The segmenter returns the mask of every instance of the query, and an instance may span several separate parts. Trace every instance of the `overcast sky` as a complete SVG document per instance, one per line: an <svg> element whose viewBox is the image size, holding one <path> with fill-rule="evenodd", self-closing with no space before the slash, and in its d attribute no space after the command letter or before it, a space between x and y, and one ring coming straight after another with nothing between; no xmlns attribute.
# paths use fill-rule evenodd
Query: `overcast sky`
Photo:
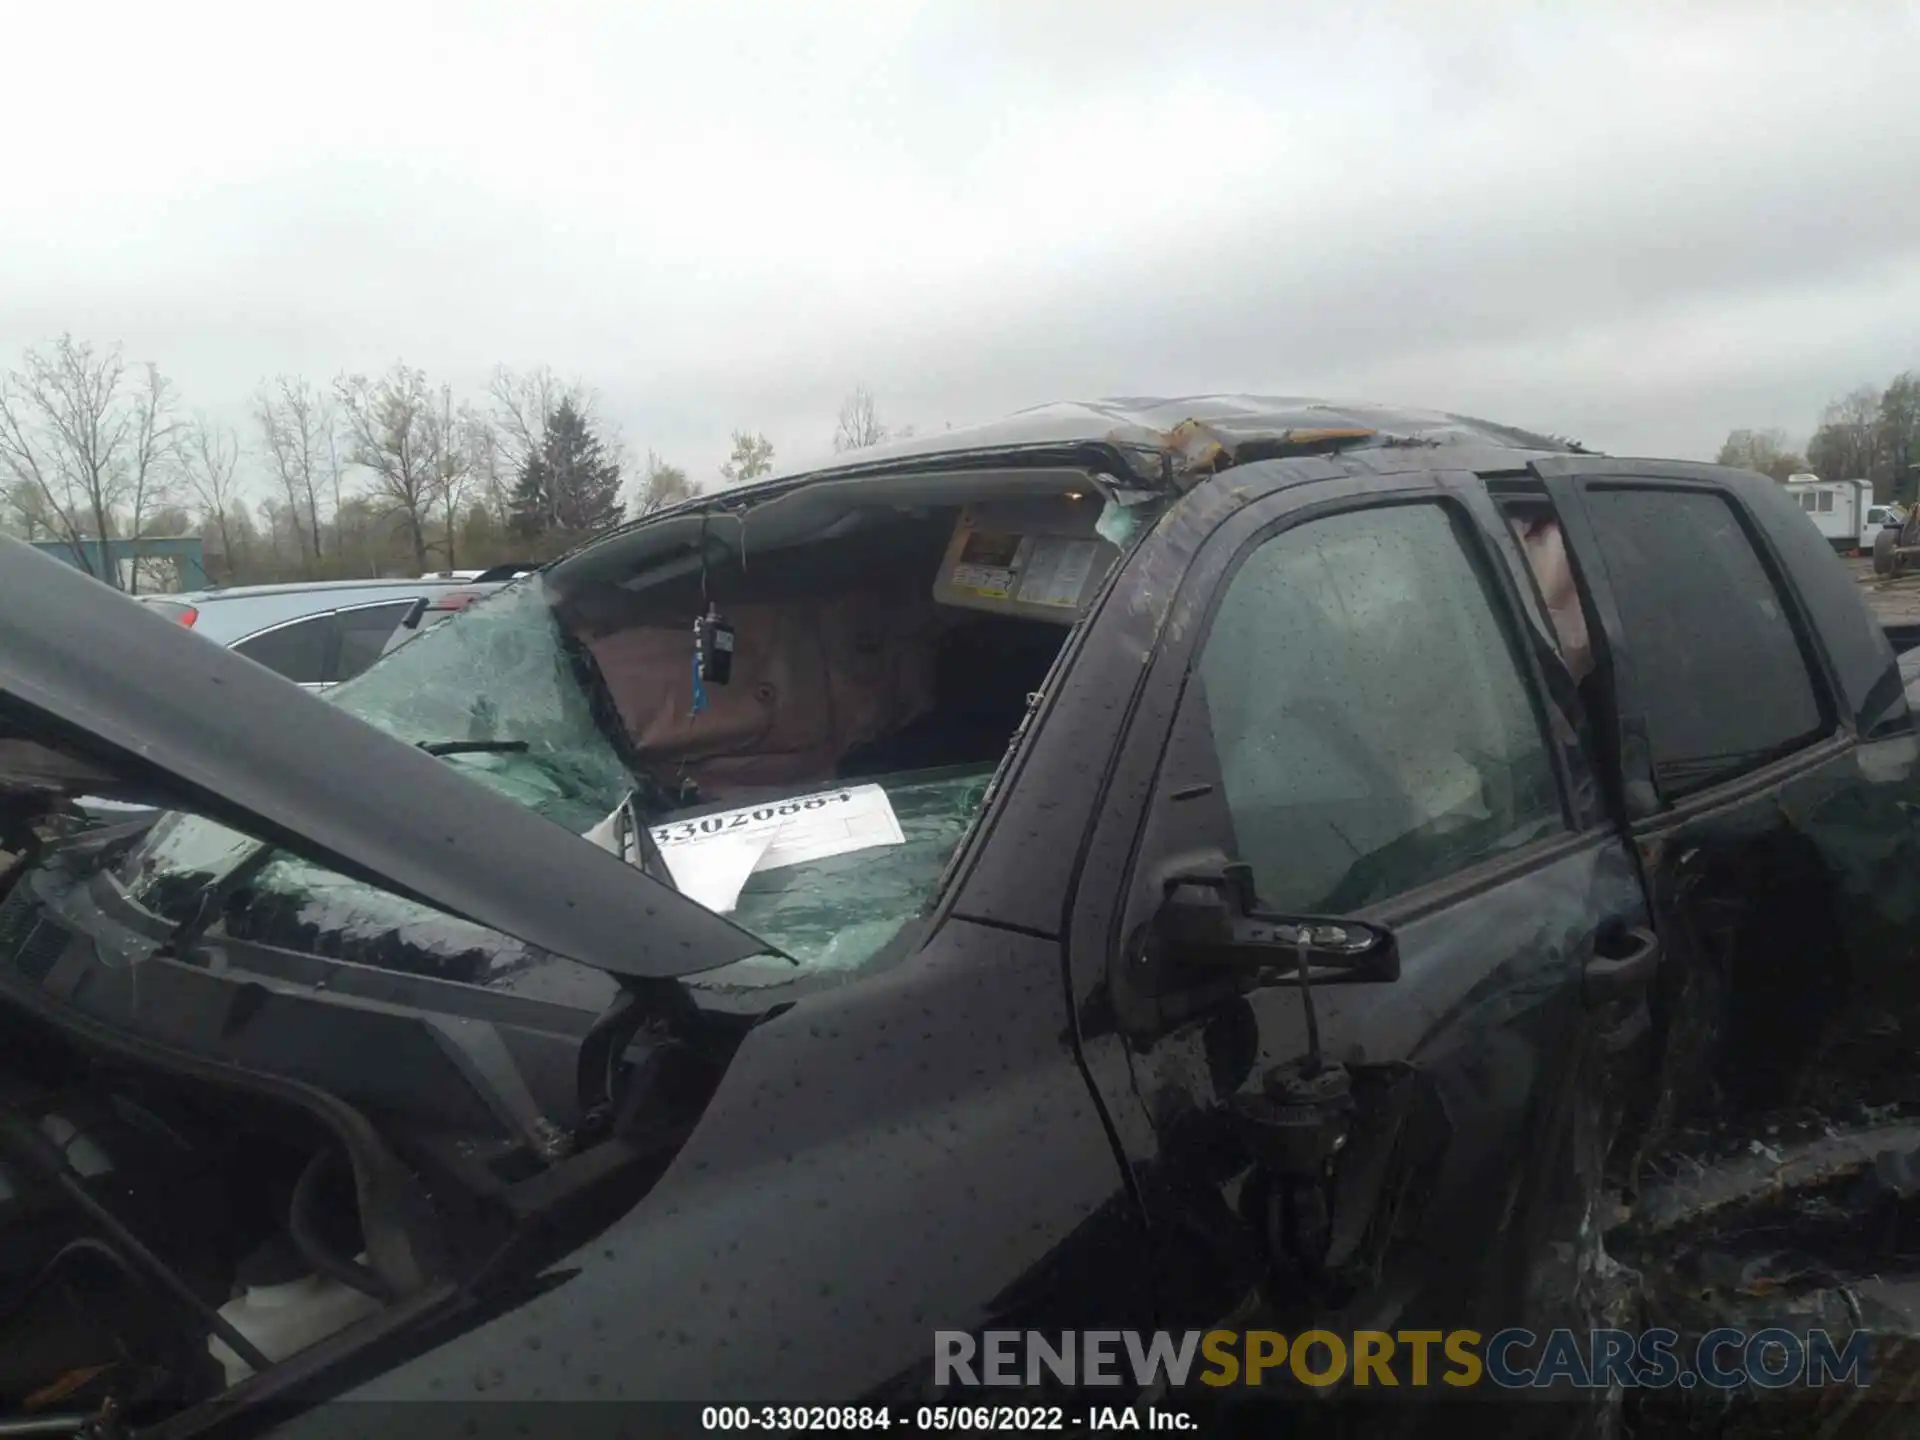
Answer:
<svg viewBox="0 0 1920 1440"><path fill-rule="evenodd" d="M1518 4L1048 3L1044 0L516 3L5 3L0 116L0 359L66 330L160 363L191 405L236 417L262 375L380 369L399 357L476 395L492 364L546 365L594 384L628 440L711 478L736 425L766 430L782 463L826 449L841 395L864 382L888 419L937 429L1057 398L1237 391L1326 395L1451 408L1558 432L1616 452L1710 456L1729 427L1781 424L1801 437L1834 393L1920 364L1920 4Z"/></svg>

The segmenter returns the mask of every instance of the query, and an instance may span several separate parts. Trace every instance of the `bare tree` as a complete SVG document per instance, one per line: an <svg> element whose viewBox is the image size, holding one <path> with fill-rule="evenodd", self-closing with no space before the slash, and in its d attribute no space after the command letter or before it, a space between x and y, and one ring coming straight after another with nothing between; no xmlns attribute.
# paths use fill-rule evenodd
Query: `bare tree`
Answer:
<svg viewBox="0 0 1920 1440"><path fill-rule="evenodd" d="M668 464L650 449L647 454L638 500L632 512L636 515L644 515L689 498L697 492L689 480L684 468Z"/></svg>
<svg viewBox="0 0 1920 1440"><path fill-rule="evenodd" d="M333 509L336 515L344 499L343 484L347 463L341 442L335 406L330 397L324 407L322 417L326 442L326 475Z"/></svg>
<svg viewBox="0 0 1920 1440"><path fill-rule="evenodd" d="M495 368L488 386L490 418L497 431L506 471L517 477L531 459L544 452L548 420L566 403L570 403L575 413L591 425L596 421L597 397L581 380L564 381L545 365L520 373L503 366Z"/></svg>
<svg viewBox="0 0 1920 1440"><path fill-rule="evenodd" d="M316 563L322 556L320 501L330 479L329 462L336 452L332 442L333 418L325 396L304 378L280 376L261 386L254 399L254 412L269 465L295 519L296 538Z"/></svg>
<svg viewBox="0 0 1920 1440"><path fill-rule="evenodd" d="M29 542L59 538L58 523L41 488L30 482L16 479L8 481L0 493L8 518L9 527Z"/></svg>
<svg viewBox="0 0 1920 1440"><path fill-rule="evenodd" d="M430 455L434 501L440 511L445 532L445 550L448 569L458 568L456 553L459 511L471 492L474 474L475 430L485 422L464 407L456 412L450 386L442 385L429 416L425 432Z"/></svg>
<svg viewBox="0 0 1920 1440"><path fill-rule="evenodd" d="M284 503L279 504L269 499L262 499L256 503L256 512L266 537L273 564L277 570L282 560L281 531L280 517L284 510Z"/></svg>
<svg viewBox="0 0 1920 1440"><path fill-rule="evenodd" d="M161 512L174 508L183 427L174 414L174 388L151 362L140 366L140 380L132 398L131 444L126 486L129 515L128 538L135 542L147 537L150 522L165 520ZM128 571L128 589L138 592L142 566L137 544Z"/></svg>
<svg viewBox="0 0 1920 1440"><path fill-rule="evenodd" d="M493 415L473 414L468 434L473 481L478 493L478 502L488 511L491 526L496 529L505 529L512 515L512 499L515 477L510 465L500 426Z"/></svg>
<svg viewBox="0 0 1920 1440"><path fill-rule="evenodd" d="M405 532L419 574L428 571L427 525L439 494L433 432L436 399L422 371L399 364L378 380L358 375L340 377L335 386L344 425L348 461L372 472L373 480L368 499Z"/></svg>
<svg viewBox="0 0 1920 1440"><path fill-rule="evenodd" d="M722 479L729 485L741 483L769 474L772 468L773 445L762 433L735 430L732 436L732 448L729 459L721 467Z"/></svg>
<svg viewBox="0 0 1920 1440"><path fill-rule="evenodd" d="M1730 432L1717 457L1717 463L1765 473L1777 481L1784 482L1790 474L1804 470L1806 461L1792 447L1784 432L1776 429L1755 430L1739 429Z"/></svg>
<svg viewBox="0 0 1920 1440"><path fill-rule="evenodd" d="M342 518L349 498L345 493L345 478L350 467L346 447L343 441L336 399L329 394L325 400L322 416L326 441L325 474L330 497L335 556L342 566L340 573L343 578L359 573L355 566L364 564L367 560L365 543L359 544L352 559L345 554L352 540L364 540L364 536L344 524Z"/></svg>
<svg viewBox="0 0 1920 1440"><path fill-rule="evenodd" d="M1878 436L1887 467L1891 473L1894 495L1903 498L1913 498L1920 489L1920 371L1908 371L1894 377L1880 397Z"/></svg>
<svg viewBox="0 0 1920 1440"><path fill-rule="evenodd" d="M1881 481L1880 391L1865 385L1830 403L1821 414L1819 426L1808 443L1807 458L1810 468L1830 480L1862 478Z"/></svg>
<svg viewBox="0 0 1920 1440"><path fill-rule="evenodd" d="M889 428L880 420L874 398L863 385L855 389L843 402L840 408L834 441L835 452L843 452L866 448L883 443L889 438Z"/></svg>
<svg viewBox="0 0 1920 1440"><path fill-rule="evenodd" d="M65 334L45 351L28 350L19 370L0 376L0 474L14 485L30 487L40 495L41 516L67 542L82 569L96 571L86 541L112 539L119 528L119 512L130 504L136 539L150 509L164 500L177 432L171 386L151 364L131 378L118 345L100 351ZM102 563L100 578L117 587L122 583L116 567Z"/></svg>
<svg viewBox="0 0 1920 1440"><path fill-rule="evenodd" d="M235 514L245 518L237 481L239 441L233 430L217 426L198 414L188 428L182 448L184 477L188 490L197 505L202 526L217 536L230 575L237 560Z"/></svg>
<svg viewBox="0 0 1920 1440"><path fill-rule="evenodd" d="M258 530L243 497L236 496L230 504L223 524L203 525L203 535L210 529L224 536L228 549L225 559L223 579L226 583L235 583L253 573L258 535Z"/></svg>

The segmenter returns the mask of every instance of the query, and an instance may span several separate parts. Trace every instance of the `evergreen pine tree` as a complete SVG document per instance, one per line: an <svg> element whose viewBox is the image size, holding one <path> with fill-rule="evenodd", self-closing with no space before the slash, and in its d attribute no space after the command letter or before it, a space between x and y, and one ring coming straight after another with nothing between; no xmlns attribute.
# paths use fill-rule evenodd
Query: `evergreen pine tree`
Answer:
<svg viewBox="0 0 1920 1440"><path fill-rule="evenodd" d="M619 497L620 467L570 400L564 400L547 418L540 447L524 464L517 479L511 501L514 528L525 537L548 532L591 533L619 523L625 510Z"/></svg>

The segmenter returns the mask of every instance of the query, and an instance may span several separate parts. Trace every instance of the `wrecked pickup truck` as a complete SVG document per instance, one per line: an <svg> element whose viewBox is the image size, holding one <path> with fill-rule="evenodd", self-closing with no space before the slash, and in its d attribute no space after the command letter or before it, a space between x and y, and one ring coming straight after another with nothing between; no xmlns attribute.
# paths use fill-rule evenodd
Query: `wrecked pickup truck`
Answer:
<svg viewBox="0 0 1920 1440"><path fill-rule="evenodd" d="M0 995L0 1418L243 1434L325 1399L471 1401L466 1434L525 1422L497 1400L926 1401L936 1332L1557 1326L1820 1312L1911 1326L1899 1265L1874 1238L1912 1192L1920 756L1893 650L1820 537L1765 478L1708 466L1597 457L1541 436L1451 416L1243 398L1052 407L688 502L611 533L458 614L319 699L9 541L0 565ZM166 806L159 821L64 834L58 815L74 793Z"/></svg>

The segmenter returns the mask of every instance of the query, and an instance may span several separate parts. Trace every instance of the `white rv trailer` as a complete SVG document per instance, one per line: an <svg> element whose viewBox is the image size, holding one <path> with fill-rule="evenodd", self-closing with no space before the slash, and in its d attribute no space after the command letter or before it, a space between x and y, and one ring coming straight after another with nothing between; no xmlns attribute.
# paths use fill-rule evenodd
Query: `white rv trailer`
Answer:
<svg viewBox="0 0 1920 1440"><path fill-rule="evenodd" d="M1884 507L1874 507L1871 482L1863 479L1826 481L1813 474L1793 474L1785 483L1786 490L1835 549L1847 553L1872 551L1875 533L1884 521Z"/></svg>

